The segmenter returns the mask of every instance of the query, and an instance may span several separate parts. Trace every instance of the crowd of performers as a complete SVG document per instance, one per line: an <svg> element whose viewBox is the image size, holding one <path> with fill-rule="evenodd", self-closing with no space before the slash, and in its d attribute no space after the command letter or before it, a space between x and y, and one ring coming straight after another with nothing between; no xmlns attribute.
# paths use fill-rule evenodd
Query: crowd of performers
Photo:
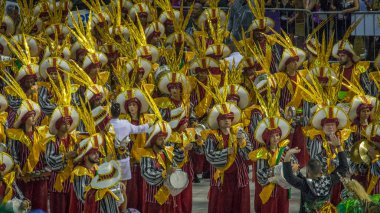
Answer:
<svg viewBox="0 0 380 213"><path fill-rule="evenodd" d="M307 38L303 49L294 46L288 35L273 30L274 22L264 15L264 2L257 0L247 2L255 18L241 40L234 39L227 30L228 15L217 7L218 0L209 0L209 7L196 17L192 15L193 5L186 15L182 9L173 9L169 0L139 1L113 1L107 6L96 0L82 0L91 11L87 22L82 22L80 15L73 15L71 1L41 1L34 5L33 1L19 0L20 18L17 22L4 13L5 1L1 1L0 28L1 79L0 112L0 198L2 203L16 212L38 209L58 213L126 212L132 209L142 212L192 212L192 183L199 181L197 175L209 173L208 212L289 212L290 186L301 190L300 212L379 212L380 176L380 112L378 94L380 87L380 71L369 72L369 62L360 61L348 39L358 22L352 24L341 41L316 34L329 19L321 23ZM255 185L254 195L250 196L250 181ZM336 63L329 63L330 58L336 58ZM306 174L301 172L301 168L306 168ZM131 174L128 179L128 166ZM191 30L187 31L190 22Z"/></svg>

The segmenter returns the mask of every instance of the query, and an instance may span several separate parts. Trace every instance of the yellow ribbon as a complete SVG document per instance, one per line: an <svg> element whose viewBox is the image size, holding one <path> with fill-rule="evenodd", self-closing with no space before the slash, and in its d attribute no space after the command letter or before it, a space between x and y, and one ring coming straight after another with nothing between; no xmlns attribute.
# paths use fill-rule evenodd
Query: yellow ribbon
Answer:
<svg viewBox="0 0 380 213"><path fill-rule="evenodd" d="M13 198L13 190L12 183L14 182L15 178L15 172L11 172L7 174L3 177L4 182L6 185L6 193L3 199L3 203L5 203Z"/></svg>
<svg viewBox="0 0 380 213"><path fill-rule="evenodd" d="M159 204L162 205L167 201L170 195L170 193L169 189L165 186L164 185L160 187L160 188L154 196L154 197Z"/></svg>
<svg viewBox="0 0 380 213"><path fill-rule="evenodd" d="M34 143L31 142L29 137L26 135L22 129L9 129L7 130L7 134L10 139L19 141L25 145L26 145L30 152L28 156L24 166L22 169L23 173L30 173L32 172L39 161L40 153L44 151L45 149L45 141L46 143L45 137L48 131L48 127L46 126L41 126L43 127L38 127L34 133Z"/></svg>
<svg viewBox="0 0 380 213"><path fill-rule="evenodd" d="M204 97L200 102L199 99L200 95L199 93L199 89L197 88L196 90L198 102L199 102L197 106L194 109L195 114L197 118L199 118L203 117L209 108L210 105L212 101L212 97L206 92Z"/></svg>
<svg viewBox="0 0 380 213"><path fill-rule="evenodd" d="M263 157L259 159L264 159L268 158L268 163L270 167L271 168L276 165L277 158L280 158L280 156L278 156L280 153L280 148L282 148L288 145L289 144L289 140L285 140L281 142L280 142L279 146L272 155L269 151L262 151L258 152L258 154L261 153L261 157ZM269 199L275 187L275 184L273 183L269 183L269 184L263 187L262 190L259 195L261 199L263 204L265 204Z"/></svg>
<svg viewBox="0 0 380 213"><path fill-rule="evenodd" d="M63 183L70 177L74 167L72 160L69 160L66 166L63 171L59 172L57 175L56 180L54 184L54 188L59 192L61 192L63 189ZM69 142L71 142L68 148L70 150L66 150L66 148L63 143L61 143L59 149L60 153L65 153L69 151L73 151L74 150L75 138L72 138L74 139Z"/></svg>
<svg viewBox="0 0 380 213"><path fill-rule="evenodd" d="M105 135L104 133L105 144L107 149L107 153L105 153L105 151L103 147L102 147L99 149L101 153L104 157L112 156L111 160L117 160L117 157L115 148L114 144L115 134L113 127L111 126L109 130Z"/></svg>
<svg viewBox="0 0 380 213"><path fill-rule="evenodd" d="M7 112L0 112L0 142L5 143L6 141L6 137L5 130L4 126L5 126L7 120L8 114Z"/></svg>
<svg viewBox="0 0 380 213"><path fill-rule="evenodd" d="M77 177L84 176L88 176L92 179L94 176L95 175L91 172L92 171L86 168L87 167L80 166L76 166L72 172L71 175L71 183L73 183L74 179L75 176L79 176ZM94 166L95 170L97 170L97 165Z"/></svg>
<svg viewBox="0 0 380 213"><path fill-rule="evenodd" d="M224 178L224 172L230 168L231 166L235 161L237 154L237 142L234 142L233 139L235 135L231 133L229 137L228 144L228 148L231 147L233 147L234 152L230 155L228 155L227 163L224 167L220 168L216 168L216 170L214 174L214 180L216 181L220 178L221 183L223 184ZM218 149L224 149L224 142L222 136L218 134L219 135L215 135L219 143L218 144Z"/></svg>
<svg viewBox="0 0 380 213"><path fill-rule="evenodd" d="M317 211L320 213L336 213L337 211L336 207L331 203L330 202L326 202L322 208Z"/></svg>
<svg viewBox="0 0 380 213"><path fill-rule="evenodd" d="M106 188L104 189L100 189L96 191L95 196L95 200L96 202L102 200L107 193L108 193L113 197L114 197L116 201L119 201L119 199L110 189Z"/></svg>

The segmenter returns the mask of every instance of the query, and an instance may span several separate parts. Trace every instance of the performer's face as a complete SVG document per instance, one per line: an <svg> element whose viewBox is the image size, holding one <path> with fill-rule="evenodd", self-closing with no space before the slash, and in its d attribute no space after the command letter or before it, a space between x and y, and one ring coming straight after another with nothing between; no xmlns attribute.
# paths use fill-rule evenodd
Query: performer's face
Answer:
<svg viewBox="0 0 380 213"><path fill-rule="evenodd" d="M323 130L326 135L328 135L335 134L337 130L337 126L336 123L327 123L323 125Z"/></svg>
<svg viewBox="0 0 380 213"><path fill-rule="evenodd" d="M100 67L96 66L92 67L92 68L88 70L88 73L90 76L94 76L100 71Z"/></svg>
<svg viewBox="0 0 380 213"><path fill-rule="evenodd" d="M24 88L26 89L30 89L33 85L34 87L35 81L35 79L34 78L30 78L24 81Z"/></svg>
<svg viewBox="0 0 380 213"><path fill-rule="evenodd" d="M207 80L208 75L207 77L208 73L209 72L204 71L201 71L197 73L196 76L197 79L202 82L206 82Z"/></svg>
<svg viewBox="0 0 380 213"><path fill-rule="evenodd" d="M35 115L33 115L29 116L26 120L25 123L27 126L31 126L35 125Z"/></svg>
<svg viewBox="0 0 380 213"><path fill-rule="evenodd" d="M59 129L60 132L68 132L68 131L70 127L70 122L67 120L65 120L62 124Z"/></svg>
<svg viewBox="0 0 380 213"><path fill-rule="evenodd" d="M165 143L165 137L164 136L160 136L158 137L157 138L155 143L155 147L156 146L162 149Z"/></svg>
<svg viewBox="0 0 380 213"><path fill-rule="evenodd" d="M170 94L171 98L175 99L176 100L181 100L181 89L179 88L173 87L175 88L171 88L170 90Z"/></svg>
<svg viewBox="0 0 380 213"><path fill-rule="evenodd" d="M88 160L92 163L94 164L99 163L99 153L98 151L95 151L91 152L88 156Z"/></svg>
<svg viewBox="0 0 380 213"><path fill-rule="evenodd" d="M365 120L369 119L369 118L371 114L371 110L367 108L363 109L360 111L360 119L365 119Z"/></svg>
<svg viewBox="0 0 380 213"><path fill-rule="evenodd" d="M270 143L274 145L277 145L280 141L281 137L280 133L277 132L273 134L270 136Z"/></svg>
<svg viewBox="0 0 380 213"><path fill-rule="evenodd" d="M225 119L220 119L218 122L220 129L227 129L231 127L232 121L231 119L227 118Z"/></svg>
<svg viewBox="0 0 380 213"><path fill-rule="evenodd" d="M202 14L203 7L201 3L195 3L193 9L192 17L197 18Z"/></svg>
<svg viewBox="0 0 380 213"><path fill-rule="evenodd" d="M289 71L293 71L297 70L297 62L295 61L294 61L290 62L290 63L286 65L286 70Z"/></svg>
<svg viewBox="0 0 380 213"><path fill-rule="evenodd" d="M128 110L131 115L137 115L138 113L138 104L134 102L132 102L128 104Z"/></svg>
<svg viewBox="0 0 380 213"><path fill-rule="evenodd" d="M350 59L348 55L344 53L339 53L339 63L342 65L346 65L349 61Z"/></svg>

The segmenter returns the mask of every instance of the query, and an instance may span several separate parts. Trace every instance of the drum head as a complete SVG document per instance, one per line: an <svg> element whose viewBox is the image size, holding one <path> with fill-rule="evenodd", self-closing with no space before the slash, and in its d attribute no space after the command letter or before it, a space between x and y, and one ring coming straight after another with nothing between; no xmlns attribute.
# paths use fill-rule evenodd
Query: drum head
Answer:
<svg viewBox="0 0 380 213"><path fill-rule="evenodd" d="M174 173L170 175L170 183L173 187L177 189L181 189L186 187L188 183L188 176L186 172L180 171L175 171Z"/></svg>

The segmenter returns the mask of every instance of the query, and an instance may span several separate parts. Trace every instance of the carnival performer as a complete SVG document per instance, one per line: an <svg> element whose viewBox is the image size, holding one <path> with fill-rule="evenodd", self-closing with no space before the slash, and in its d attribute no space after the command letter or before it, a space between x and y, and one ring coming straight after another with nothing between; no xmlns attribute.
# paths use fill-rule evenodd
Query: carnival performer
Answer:
<svg viewBox="0 0 380 213"><path fill-rule="evenodd" d="M71 175L71 185L72 183L70 194L70 213L80 213L84 212L85 196L87 188L90 184L96 173L98 167L100 154L98 150L100 145L102 147L102 139L99 134L97 134L83 140L79 143L78 156L73 160L79 164L73 168Z"/></svg>
<svg viewBox="0 0 380 213"><path fill-rule="evenodd" d="M175 212L175 203L173 198L170 194L169 189L164 184L165 180L175 171L176 165L174 159L173 148L165 145L170 136L172 131L170 125L164 121L157 106L147 92L145 90L143 94L147 96L148 102L158 119L154 125L148 130L148 137L146 141L145 148L142 152L140 162L141 170L141 174L145 181L144 191L145 189L143 212L151 213L156 212Z"/></svg>
<svg viewBox="0 0 380 213"><path fill-rule="evenodd" d="M352 99L350 105L350 109L348 113L348 116L351 122L351 136L345 142L345 150L350 154L349 157L351 159L350 170L351 174L353 174L352 178L356 180L364 187L368 187L368 171L369 169L367 165L362 163L358 163L356 156L351 156L357 148L353 145L359 145L361 140L365 139L365 131L369 124L371 124L373 117L373 113L376 107L377 98L365 94L358 82L354 83L349 81L350 80L345 79L346 83L342 83L347 87L356 94Z"/></svg>
<svg viewBox="0 0 380 213"><path fill-rule="evenodd" d="M279 72L275 74L276 80L278 87L281 91L280 98L280 107L285 113L284 117L290 121L292 126L292 131L290 135L290 140L291 142L290 147L299 147L302 151L296 156L302 168L305 165L309 157L306 148L305 138L302 131L302 127L306 124L303 123L301 118L304 112L308 111L307 105L304 105L301 93L302 91L298 86L303 83L302 78L306 76L306 70L297 70L302 64L305 59L305 51L293 46L290 38L284 32L282 37L279 33L275 33L276 37L272 39L285 48L284 49L278 68ZM290 114L289 112L292 108L295 112Z"/></svg>
<svg viewBox="0 0 380 213"><path fill-rule="evenodd" d="M26 211L30 209L30 201L26 199L16 183L16 177L15 164L12 158L8 153L4 152L0 152L1 165L3 167L0 173L1 180L0 181L1 185L0 190L1 203L11 210L16 211Z"/></svg>
<svg viewBox="0 0 380 213"><path fill-rule="evenodd" d="M269 83L267 86L267 104L259 93L257 93L257 97L266 116L257 125L254 136L257 143L261 143L263 146L250 153L250 159L257 162L256 169L257 181L261 186L259 192L260 202L254 202L260 206L259 212L289 212L288 188L280 184L279 179L281 178L277 172L278 168L281 168L285 155L289 149L289 140L285 140L290 133L291 128L288 122L284 118L280 117L279 106L279 96L280 90L277 90L276 94L272 94ZM299 166L296 158L292 155L292 168L294 172L298 172Z"/></svg>
<svg viewBox="0 0 380 213"><path fill-rule="evenodd" d="M70 195L70 208L69 212L75 213L76 212L81 213L84 211L85 197L86 191L89 186L91 181L94 177L97 170L98 165L100 161L100 157L105 158L100 151L103 146L104 140L101 134L96 132L95 123L90 112L86 108L86 106L82 106L77 108L78 113L81 120L84 124L86 128L87 132L82 134L85 138L80 142L79 142L77 154L73 161L76 165L73 169L70 175L71 188Z"/></svg>
<svg viewBox="0 0 380 213"><path fill-rule="evenodd" d="M359 82L366 95L374 95L374 86L368 75L369 62L364 61L360 61L359 56L355 52L352 45L348 39L352 32L355 29L362 19L360 18L349 27L345 33L342 39L335 44L332 49L332 56L339 60L338 74L344 75L344 78L352 82ZM340 102L345 103L349 103L353 97L355 93L350 92L348 88L344 85L343 85L338 95ZM342 81L345 82L345 80Z"/></svg>
<svg viewBox="0 0 380 213"><path fill-rule="evenodd" d="M58 75L59 84L54 86L54 93L57 98L57 107L52 113L49 125L49 131L50 135L47 139L46 150L46 161L52 171L48 187L50 194L49 200L51 205L55 207L57 212L68 212L70 205L70 179L71 173L74 167L73 163L73 159L77 156L76 145L77 140L75 130L79 123L79 115L78 113L71 104L72 86L69 82L65 84L62 79ZM51 84L55 83L51 80ZM67 80L70 82L70 78Z"/></svg>
<svg viewBox="0 0 380 213"><path fill-rule="evenodd" d="M248 154L252 149L252 145L243 129L243 125L238 124L241 118L241 111L235 104L226 102L227 93L220 94L219 89L215 95L209 87L203 85L205 90L213 97L216 104L211 110L207 119L208 124L211 130L203 130L202 137L205 142L205 155L207 160L210 164L211 176L208 212L229 212L233 211L240 212L250 212L249 185L249 180L247 168L245 161L248 160ZM218 84L215 82L210 84L214 87L218 88ZM212 77L210 80L215 81Z"/></svg>
<svg viewBox="0 0 380 213"><path fill-rule="evenodd" d="M31 53L34 48L28 45L36 45L35 41L34 39L34 43L29 36L25 35L19 35L18 38L19 41L24 41L22 45L11 44L19 42L13 37L12 40L5 39L8 47L17 58L17 59L21 61L22 65L19 69L13 70L14 74L14 78L17 84L21 87L23 92L30 100L38 103L38 88L35 84L37 80L38 66L32 57ZM10 90L5 87L5 93L7 96L9 106L8 111L9 115L7 120L9 126L12 126L15 120L16 113L22 102L22 98L19 97ZM37 124L41 124L41 119L37 120ZM24 52L24 49L28 49L28 52ZM27 43L27 38L30 43L31 44Z"/></svg>
<svg viewBox="0 0 380 213"><path fill-rule="evenodd" d="M47 168L44 151L45 149L45 138L49 130L48 126L36 126L36 121L41 114L41 109L38 104L27 98L27 96L21 87L11 75L3 71L4 77L1 77L4 82L8 85L10 90L23 100L20 107L18 108L15 120L11 128L7 129L8 145L9 152L18 166L16 169L17 173L17 182L25 197L31 201L31 209L38 209L47 210L48 189L47 186L50 173Z"/></svg>
<svg viewBox="0 0 380 213"><path fill-rule="evenodd" d="M120 167L117 162L112 160L113 161L106 162L100 165L97 171L97 175L91 180L90 187L89 191L86 194L85 201L84 212L93 213L107 213L111 212L115 213L119 213L118 202L127 199L124 193L125 191L125 187L120 181L121 178ZM121 196L114 193L113 189L118 186L121 193ZM124 203L121 205L124 206Z"/></svg>

